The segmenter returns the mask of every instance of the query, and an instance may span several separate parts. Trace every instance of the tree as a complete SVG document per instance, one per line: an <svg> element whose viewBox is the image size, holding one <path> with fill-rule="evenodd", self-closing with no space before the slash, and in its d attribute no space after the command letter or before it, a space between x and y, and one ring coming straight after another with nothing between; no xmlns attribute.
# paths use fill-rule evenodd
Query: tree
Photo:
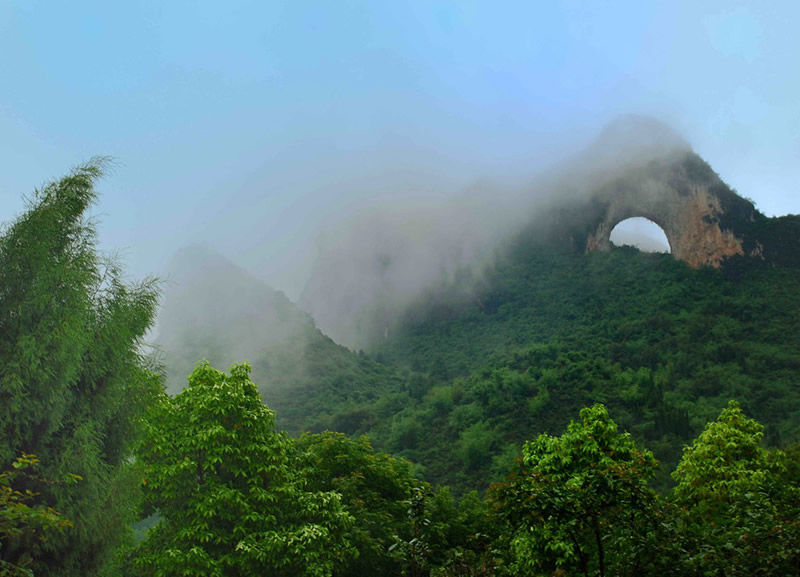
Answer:
<svg viewBox="0 0 800 577"><path fill-rule="evenodd" d="M298 441L305 458L305 475L310 489L340 492L345 509L356 519L347 537L358 551L358 556L335 572L338 577L371 575L394 576L406 575L417 576L433 574L444 577L451 575L489 575L493 568L489 547L491 543L486 506L474 492L467 495L457 505L447 488L432 489L430 485L412 476L412 463L384 453L375 452L366 437L352 439L340 433L325 432L318 434L306 434Z"/></svg>
<svg viewBox="0 0 800 577"><path fill-rule="evenodd" d="M600 404L581 410L582 423L571 422L565 434L558 438L543 434L525 444L520 471L507 482L491 487L496 513L507 525L505 538L510 549L510 569L514 575L543 575L558 571L588 575L631 575L652 574L660 558L657 545L658 509L656 495L646 486L657 464L651 452L639 448L627 433L620 433L604 407Z"/></svg>
<svg viewBox="0 0 800 577"><path fill-rule="evenodd" d="M198 364L189 378L189 386L173 399L163 394L148 417L147 436L138 457L144 471L143 485L147 507L160 514L160 522L148 532L146 540L135 553L134 565L140 574L158 576L188 575L197 576L328 576L339 565L345 564L354 553L346 537L352 528L352 517L343 509L339 493L306 489L294 443L274 428L274 415L262 401L255 384L249 379L249 365L232 365L229 376L205 363Z"/></svg>
<svg viewBox="0 0 800 577"><path fill-rule="evenodd" d="M37 488L26 485L31 479L17 478L18 490L38 493L31 506L51 507L73 523L74 527L49 535L45 542L27 533L0 536L0 561L15 564L22 558L31 558L30 567L38 575L95 575L108 560L112 551L126 536L132 508L127 498L137 490L128 467L132 444L136 442L138 417L158 389L158 378L146 371L141 339L154 320L158 296L157 282L151 278L137 285L125 284L118 264L97 254L95 227L85 214L97 198L93 183L102 176L107 162L98 158L74 170L70 175L37 191L27 205L27 211L0 231L0 407L0 470L8 470L20 454L35 454L41 461L41 477L58 481L69 473L81 476L82 482L68 485L56 483Z"/></svg>
<svg viewBox="0 0 800 577"><path fill-rule="evenodd" d="M17 537L24 535L45 541L49 532L60 531L73 526L69 520L65 519L56 511L50 507L35 503L39 494L30 489L18 490L15 486L19 480L27 481L26 485L35 484L47 484L48 482L27 469L34 469L39 462L35 455L23 454L14 461L10 470L0 471L0 538ZM15 564L0 559L0 575L12 577L18 575L31 576L32 572L25 567L33 560L29 556L18 559ZM74 481L81 480L76 477L70 477Z"/></svg>
<svg viewBox="0 0 800 577"><path fill-rule="evenodd" d="M447 487L440 487L425 497L424 508L425 521L422 525L421 535L428 549L428 553L432 568L431 575L437 577L478 577L498 575L497 560L492 550L492 543L496 536L496 525L488 514L488 502L480 499L476 491L465 494L456 503Z"/></svg>
<svg viewBox="0 0 800 577"><path fill-rule="evenodd" d="M340 433L325 432L301 437L299 443L306 461L306 476L309 488L321 491L335 491L342 495L342 502L355 521L347 537L360 553L347 566L336 572L337 576L387 575L401 575L402 561L397 550L389 550L399 538L410 539L411 525L407 515L407 503L415 488L424 484L413 477L411 463L384 453L376 453L365 436L354 440Z"/></svg>
<svg viewBox="0 0 800 577"><path fill-rule="evenodd" d="M673 475L677 483L672 496L677 505L683 509L683 532L687 536L692 562L698 573L730 576L739 575L780 575L797 574L800 569L800 490L796 476L787 473L791 465L784 452L776 450L769 451L761 447L763 428L758 422L745 416L737 402L730 401L717 420L708 424L691 446L685 448L683 457Z"/></svg>

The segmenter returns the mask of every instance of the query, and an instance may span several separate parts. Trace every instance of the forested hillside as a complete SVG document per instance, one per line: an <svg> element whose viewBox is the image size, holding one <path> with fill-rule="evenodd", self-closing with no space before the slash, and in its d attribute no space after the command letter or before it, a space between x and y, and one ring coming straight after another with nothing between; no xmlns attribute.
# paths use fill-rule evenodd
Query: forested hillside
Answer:
<svg viewBox="0 0 800 577"><path fill-rule="evenodd" d="M522 441L537 433L561 430L580 407L596 402L606 403L622 426L647 443L668 466L676 462L682 446L734 397L767 427L767 442L777 445L798 441L800 340L794 328L800 320L800 295L794 288L800 280L799 269L756 265L743 268L694 270L666 255L640 253L631 247L584 255L553 251L522 238L485 274L483 289L467 299L438 292L410 313L403 331L380 348L378 355L409 369L413 385L396 416L369 432L381 446L425 464L433 479L468 489L500 478Z"/></svg>
<svg viewBox="0 0 800 577"><path fill-rule="evenodd" d="M665 490L671 482L667 473L680 457L681 448L733 398L766 426L766 443L780 447L800 440L800 393L797 376L800 365L800 338L794 329L800 321L800 270L794 259L800 245L797 216L768 218L728 187L698 155L672 151L598 179L599 191L634 190L639 181L664 182L685 194L694 186L709 186L721 203L721 226L738 234L747 253L725 259L720 267L693 268L667 254L648 254L629 247L585 254L575 250L600 217L593 199L571 191L563 202L551 201L550 211L533 215L529 225L497 250L488 264L462 268L446 280L428 287L368 352L368 356L400 373L402 389L390 385L374 402L333 404L328 396L323 408L310 403L292 428L313 429L334 423L347 434L367 434L381 448L413 460L432 482L447 484L458 493L485 486L502 478L525 440L539 433L561 430L580 408L599 401L613 409L620 424L650 446L665 465L656 475L655 485ZM586 180L569 176L555 182L567 187ZM322 412L334 415L327 423L315 417Z"/></svg>
<svg viewBox="0 0 800 577"><path fill-rule="evenodd" d="M277 423L291 432L333 430L352 435L367 434L379 448L412 460L429 481L448 485L458 494L502 479L525 441L540 432L560 431L581 408L600 401L614 411L618 423L652 448L665 466L656 475L655 485L665 490L671 483L668 472L678 461L682 447L733 398L766 427L766 443L781 447L800 439L800 392L796 384L800 360L800 337L794 329L800 322L800 267L795 266L798 217L767 218L725 185L697 154L681 152L605 178L601 187L630 187L637 179L658 178L684 188L695 182L712 184L729 211L726 218L749 247L762 247L758 257L733 256L719 268L693 268L667 254L643 253L628 247L586 254L574 250L575 241L596 218L570 194L568 204L551 204L555 220L544 214L533 215L529 225L496 250L488 262L462 268L423 291L369 348L356 353L336 344L315 328L313 320L280 294L205 248L182 253L174 264L178 289L169 289L161 321L161 339L173 389L178 390L197 359L206 358L219 367L247 359L266 402L278 412Z"/></svg>
<svg viewBox="0 0 800 577"><path fill-rule="evenodd" d="M365 353L337 345L285 296L203 247L179 255L159 324L161 357L149 354L144 337L154 320L159 282L126 283L119 264L98 254L94 227L87 217L104 164L96 160L37 192L26 211L0 233L0 394L7 410L0 421L0 575L311 576L415 575L419 577L585 575L795 575L800 562L799 412L800 272L789 259L731 258L720 268L692 268L666 254L646 254L629 247L585 254L570 250L533 223L496 252L487 266L465 268L419 295L398 323ZM766 246L790 255L796 218L753 220L753 224L778 233Z"/></svg>

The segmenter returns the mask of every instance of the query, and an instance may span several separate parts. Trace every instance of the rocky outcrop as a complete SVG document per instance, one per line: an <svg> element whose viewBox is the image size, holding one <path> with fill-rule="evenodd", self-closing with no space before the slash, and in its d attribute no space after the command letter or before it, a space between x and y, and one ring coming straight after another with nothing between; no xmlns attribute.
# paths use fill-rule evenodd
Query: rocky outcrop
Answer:
<svg viewBox="0 0 800 577"><path fill-rule="evenodd" d="M710 192L708 186L698 185L692 186L688 195L680 194L670 186L650 181L642 184L638 189L630 189L607 199L607 208L603 219L586 239L586 252L610 249L610 234L616 225L630 217L644 217L659 225L666 234L672 255L695 268L706 265L717 267L728 257L745 254L742 243L731 230L723 230L720 226L720 217L723 213L720 199Z"/></svg>
<svg viewBox="0 0 800 577"><path fill-rule="evenodd" d="M611 247L610 234L618 223L631 217L644 217L659 225L665 232L673 256L695 268L703 266L719 267L725 260L737 255L761 257L761 248L745 246L745 236L736 232L748 228L758 214L751 202L739 196L724 184L703 160L691 151L673 159L649 162L646 166L631 169L607 182L592 192L588 204L592 206L593 222L586 223L585 252L607 250Z"/></svg>
<svg viewBox="0 0 800 577"><path fill-rule="evenodd" d="M639 116L625 116L614 121L606 127L595 141L581 153L561 163L542 183L546 205L535 225L538 235L553 244L578 252L608 251L612 246L610 235L615 226L628 218L643 217L659 225L666 234L672 256L696 268L704 266L719 267L724 263L745 258L773 264L800 266L800 216L769 218L756 210L752 202L732 191L678 133L655 119Z"/></svg>

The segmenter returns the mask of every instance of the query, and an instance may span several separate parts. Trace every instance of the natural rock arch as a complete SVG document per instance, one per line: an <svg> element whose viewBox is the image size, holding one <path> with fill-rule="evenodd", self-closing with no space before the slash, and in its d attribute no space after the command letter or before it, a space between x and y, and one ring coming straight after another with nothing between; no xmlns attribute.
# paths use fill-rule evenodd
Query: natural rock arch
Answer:
<svg viewBox="0 0 800 577"><path fill-rule="evenodd" d="M700 178L692 170L697 161L708 166L692 152L684 160L666 165L653 165L615 179L596 189L591 198L594 213L597 217L586 238L585 252L607 250L611 249L610 234L617 224L631 217L643 217L657 224L665 232L673 258L687 262L691 267L710 266L717 267L728 257L745 254L741 239L721 224L730 208L735 210L737 220L745 216L750 220L755 212L753 205L730 190L710 169L704 170ZM742 215L743 207L750 215ZM757 250L750 255L757 256Z"/></svg>

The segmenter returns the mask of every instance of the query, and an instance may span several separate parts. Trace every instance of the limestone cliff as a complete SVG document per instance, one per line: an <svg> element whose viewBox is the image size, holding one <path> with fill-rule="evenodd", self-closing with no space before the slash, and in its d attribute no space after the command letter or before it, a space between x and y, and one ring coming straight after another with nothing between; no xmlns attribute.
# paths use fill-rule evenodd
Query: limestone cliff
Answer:
<svg viewBox="0 0 800 577"><path fill-rule="evenodd" d="M724 183L705 161L684 143L662 127L657 134L671 136L665 146L655 147L655 139L631 135L642 130L643 123L637 119L633 130L629 120L622 121L623 126L607 132L588 151L601 160L583 163L594 168L564 186L581 192L553 204L548 227L552 238L568 241L571 249L587 252L611 249L610 234L618 223L631 217L645 217L664 229L673 256L695 268L706 266L717 267L738 257L778 264L799 264L800 252L800 219L796 217L768 218L758 211L751 201L740 196ZM649 152L646 156L635 150L626 151L620 143L621 132L629 143L648 142ZM610 143L603 143L609 133L614 137ZM648 130L652 130L653 122L643 125ZM607 151L615 150L612 158Z"/></svg>

